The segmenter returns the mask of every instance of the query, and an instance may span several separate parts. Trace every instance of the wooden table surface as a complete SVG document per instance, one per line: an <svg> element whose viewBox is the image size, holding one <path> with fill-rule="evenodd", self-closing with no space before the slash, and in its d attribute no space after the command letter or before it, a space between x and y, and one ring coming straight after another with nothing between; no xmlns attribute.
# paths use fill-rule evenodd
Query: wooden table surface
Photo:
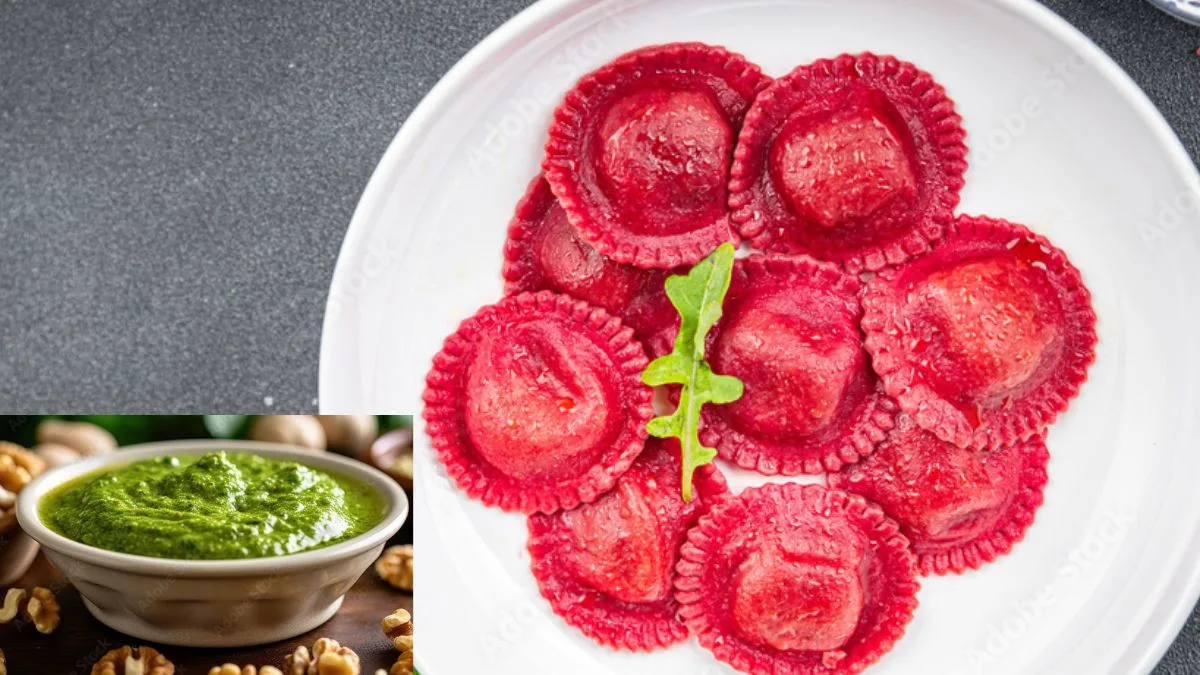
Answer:
<svg viewBox="0 0 1200 675"><path fill-rule="evenodd" d="M54 590L61 606L61 624L52 635L40 635L30 623L0 625L0 647L6 655L9 675L88 675L95 660L111 649L124 645L149 644L164 653L175 665L177 675L207 675L209 668L229 662L243 665L274 665L281 668L285 657L301 644L310 647L318 637L329 637L355 650L361 657L364 675L371 675L379 668L388 669L398 656L392 645L383 635L379 625L382 618L398 607L412 611L412 595L396 591L378 578L373 569L367 570L347 595L343 606L333 618L313 631L288 641L246 649L212 649L186 648L148 643L126 636L101 624L84 608L79 594L41 554L34 565L17 585L31 588L37 584Z"/></svg>

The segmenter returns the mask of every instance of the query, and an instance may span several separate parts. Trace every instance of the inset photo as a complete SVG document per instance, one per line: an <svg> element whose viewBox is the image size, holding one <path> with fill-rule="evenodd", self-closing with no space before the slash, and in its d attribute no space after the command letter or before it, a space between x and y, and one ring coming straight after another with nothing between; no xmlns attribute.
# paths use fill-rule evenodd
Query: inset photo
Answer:
<svg viewBox="0 0 1200 675"><path fill-rule="evenodd" d="M410 511L414 493L411 415L172 415L168 416L56 415L0 417L0 625L0 671L16 675L38 673L259 675L413 673L414 558Z"/></svg>

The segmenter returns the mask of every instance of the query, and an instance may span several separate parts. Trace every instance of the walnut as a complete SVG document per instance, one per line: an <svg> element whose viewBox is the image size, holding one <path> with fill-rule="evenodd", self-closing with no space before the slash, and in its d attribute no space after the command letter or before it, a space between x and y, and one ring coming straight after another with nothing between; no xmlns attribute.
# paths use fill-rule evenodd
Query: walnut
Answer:
<svg viewBox="0 0 1200 675"><path fill-rule="evenodd" d="M410 656L406 658L405 655L401 655L388 671L381 669L377 670L375 675L414 675L414 669L412 660Z"/></svg>
<svg viewBox="0 0 1200 675"><path fill-rule="evenodd" d="M414 565L413 546L409 545L390 546L377 561L375 567L377 574L395 588L412 592L414 584Z"/></svg>
<svg viewBox="0 0 1200 675"><path fill-rule="evenodd" d="M393 613L384 618L381 622L381 628L384 634L391 640L398 651L410 653L413 649L413 627L412 618L409 612L403 609L396 609Z"/></svg>
<svg viewBox="0 0 1200 675"><path fill-rule="evenodd" d="M33 623L37 631L43 634L50 634L58 627L60 619L60 607L52 591L43 587L34 587L26 608L26 614Z"/></svg>
<svg viewBox="0 0 1200 675"><path fill-rule="evenodd" d="M285 675L360 675L361 669L360 659L354 651L341 645L336 641L326 638L320 638L314 643L311 654L305 646L299 646L285 661Z"/></svg>
<svg viewBox="0 0 1200 675"><path fill-rule="evenodd" d="M283 675L280 670L272 666L263 666L260 670L252 665L241 667L230 663L217 667L210 668L208 675Z"/></svg>
<svg viewBox="0 0 1200 675"><path fill-rule="evenodd" d="M144 646L134 648L123 646L107 653L92 666L91 675L174 675L175 671L174 665L155 649Z"/></svg>
<svg viewBox="0 0 1200 675"><path fill-rule="evenodd" d="M17 493L36 476L43 472L47 468L44 460L18 445L6 442L0 442L0 486L12 493Z"/></svg>
<svg viewBox="0 0 1200 675"><path fill-rule="evenodd" d="M22 606L27 596L27 592L21 588L10 588L6 593L2 607L0 607L0 623L8 623L15 619L20 612Z"/></svg>
<svg viewBox="0 0 1200 675"><path fill-rule="evenodd" d="M384 618L381 622L381 628L384 634L390 639L395 647L401 653L391 669L389 675L412 675L414 667L414 658L413 629L412 618L409 612L403 609L396 609L393 613Z"/></svg>
<svg viewBox="0 0 1200 675"><path fill-rule="evenodd" d="M412 650L407 652L401 653L391 668L388 675L414 675L414 658Z"/></svg>

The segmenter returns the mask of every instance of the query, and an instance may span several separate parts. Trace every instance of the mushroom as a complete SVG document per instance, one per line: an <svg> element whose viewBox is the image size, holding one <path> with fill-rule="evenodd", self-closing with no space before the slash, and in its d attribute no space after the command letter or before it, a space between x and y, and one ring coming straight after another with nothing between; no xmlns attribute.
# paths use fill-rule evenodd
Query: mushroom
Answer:
<svg viewBox="0 0 1200 675"><path fill-rule="evenodd" d="M374 415L321 415L316 417L324 430L327 443L329 448L351 457L359 457L366 448L374 441L378 434L378 421Z"/></svg>
<svg viewBox="0 0 1200 675"><path fill-rule="evenodd" d="M249 429L250 440L279 443L319 450L326 449L326 436L323 427L313 415L269 415L256 418Z"/></svg>
<svg viewBox="0 0 1200 675"><path fill-rule="evenodd" d="M113 435L103 428L87 422L76 422L52 419L42 420L36 430L36 440L39 445L52 444L67 446L86 456L110 453L116 449L117 442Z"/></svg>

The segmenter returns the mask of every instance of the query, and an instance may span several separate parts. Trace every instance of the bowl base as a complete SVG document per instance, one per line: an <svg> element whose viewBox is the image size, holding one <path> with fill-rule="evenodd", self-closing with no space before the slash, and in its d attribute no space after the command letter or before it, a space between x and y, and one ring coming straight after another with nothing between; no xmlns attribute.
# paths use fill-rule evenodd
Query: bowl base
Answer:
<svg viewBox="0 0 1200 675"><path fill-rule="evenodd" d="M169 629L151 625L129 614L121 615L106 612L83 596L83 603L89 612L99 621L112 629L136 638L158 643L177 646L211 648L248 647L283 641L308 632L328 621L340 608L345 598L342 594L321 611L267 627L240 626L237 630L225 631L215 627L208 629L189 628Z"/></svg>

